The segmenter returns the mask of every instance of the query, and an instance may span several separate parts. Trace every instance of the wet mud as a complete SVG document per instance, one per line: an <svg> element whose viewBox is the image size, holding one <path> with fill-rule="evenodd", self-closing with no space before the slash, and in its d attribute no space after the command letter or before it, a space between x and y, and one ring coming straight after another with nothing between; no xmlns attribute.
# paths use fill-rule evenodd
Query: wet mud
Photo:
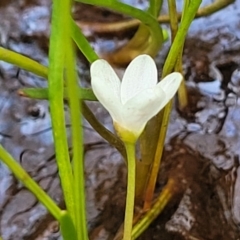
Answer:
<svg viewBox="0 0 240 240"><path fill-rule="evenodd" d="M169 178L177 179L179 190L164 210L139 239L144 240L158 239L169 240L233 240L240 239L240 170L239 166L240 142L240 27L239 23L240 5L237 1L225 9L208 17L195 20L186 39L183 62L189 101L187 109L180 110L176 99L171 117L163 160L158 179L156 195L160 193ZM50 115L47 101L38 101L22 98L17 93L18 88L29 86L46 87L46 81L8 64L0 62L0 142L28 172L50 195L63 208L64 202L59 182L52 141ZM84 120L85 142L85 165L88 223L91 240L104 239L112 240L121 226L124 215L126 181L126 171L124 163L117 151L107 144L91 127L88 122ZM4 240L13 240L20 239L27 240L60 239L58 224L37 201L12 175L4 165L0 163L0 234ZM47 58L51 2L47 0L36 1L1 1L0 6L0 45L25 54L46 65L48 64ZM113 50L122 45L134 33L134 29L128 32L95 35L90 29L85 33L92 42L93 47L100 53ZM74 16L78 22L90 21L107 22L120 21L126 17L101 8L77 5L74 10ZM88 103L100 121L112 130L111 119L104 109L97 103ZM84 86L89 86L89 65L81 55L78 60L78 73ZM166 43L162 53L157 56L156 61L160 70L169 47ZM66 106L67 129L70 133L68 110ZM134 5L145 6L143 1L132 1ZM206 4L212 1L202 1Z"/></svg>

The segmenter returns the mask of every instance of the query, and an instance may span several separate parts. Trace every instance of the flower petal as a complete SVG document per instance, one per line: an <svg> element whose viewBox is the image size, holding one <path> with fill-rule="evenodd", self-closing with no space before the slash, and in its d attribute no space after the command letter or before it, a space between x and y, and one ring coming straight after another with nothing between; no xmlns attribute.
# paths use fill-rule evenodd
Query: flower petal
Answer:
<svg viewBox="0 0 240 240"><path fill-rule="evenodd" d="M121 83L118 77L112 67L104 60L96 60L91 66L90 70L91 78L91 83L93 91L96 96L100 102L109 112L112 117L116 122L119 117L119 116L122 106L120 98L120 89Z"/></svg>
<svg viewBox="0 0 240 240"><path fill-rule="evenodd" d="M143 130L147 122L148 121L154 116L165 106L167 102L167 98L165 92L160 88L152 88L144 91L140 93L133 98L128 101L123 107L122 118L122 122L118 124L133 132L137 135L139 136Z"/></svg>
<svg viewBox="0 0 240 240"><path fill-rule="evenodd" d="M156 65L154 61L150 56L146 55L141 55L137 57L129 64L129 65L126 70L122 80L121 87L121 100L124 105L129 99L130 99L139 93L144 90L152 87L157 84L157 70Z"/></svg>
<svg viewBox="0 0 240 240"><path fill-rule="evenodd" d="M177 91L180 85L182 80L183 80L183 76L179 73L177 72L175 72L168 75L164 78L157 84L157 88L161 88L166 94L169 100L173 98L173 97Z"/></svg>
<svg viewBox="0 0 240 240"><path fill-rule="evenodd" d="M126 102L123 106L123 110L121 118L121 123L123 127L130 130L139 136L143 130L147 122L154 116L172 99L174 95L177 91L179 87L182 80L182 75L179 73L172 73L162 80L161 84L157 84L155 87L146 90L138 94L133 98Z"/></svg>

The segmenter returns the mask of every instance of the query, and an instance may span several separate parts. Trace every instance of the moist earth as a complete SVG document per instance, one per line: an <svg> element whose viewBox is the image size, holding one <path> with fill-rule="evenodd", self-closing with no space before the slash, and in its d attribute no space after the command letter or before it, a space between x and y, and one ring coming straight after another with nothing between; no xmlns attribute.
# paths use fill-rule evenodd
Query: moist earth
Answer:
<svg viewBox="0 0 240 240"><path fill-rule="evenodd" d="M180 111L177 100L172 111L163 159L157 183L156 196L160 193L170 176L178 181L179 190L159 216L142 235L139 239L186 240L233 240L240 239L240 170L239 166L240 124L240 75L239 71L240 55L240 2L236 2L213 15L194 20L185 43L183 62L189 101L188 107ZM60 186L54 153L48 102L22 98L17 94L17 90L23 87L47 87L46 81L12 65L0 61L0 142L25 169L60 206L64 208L64 202ZM104 239L112 240L123 222L126 185L126 170L124 162L116 150L107 144L92 128L88 122L84 120L84 132L85 166L88 224L91 240ZM0 234L4 240L46 240L61 239L57 223L46 210L12 175L4 165L0 162ZM0 1L0 45L32 57L44 65L48 64L48 46L51 0L24 0L20 1ZM103 33L96 33L89 27L84 30L96 51L100 53L113 50L124 44L136 29L121 32ZM126 17L101 8L79 4L74 7L74 16L77 22L83 24L87 22L109 23L126 19ZM108 129L113 130L111 120L107 112L97 103L87 103L97 117ZM78 58L78 72L83 86L89 87L89 65L80 52ZM168 41L155 59L160 70L169 47ZM146 1L128 0L127 3L134 4L142 8L146 7ZM66 127L70 136L69 113L66 105ZM204 6L212 1L203 1ZM122 72L123 68L116 71Z"/></svg>

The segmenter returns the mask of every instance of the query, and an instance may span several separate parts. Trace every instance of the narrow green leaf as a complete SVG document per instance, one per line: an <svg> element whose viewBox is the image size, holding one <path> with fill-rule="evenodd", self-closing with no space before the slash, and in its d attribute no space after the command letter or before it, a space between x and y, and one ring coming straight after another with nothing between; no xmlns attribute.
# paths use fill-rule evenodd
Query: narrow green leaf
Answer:
<svg viewBox="0 0 240 240"><path fill-rule="evenodd" d="M59 220L61 215L61 210L57 205L43 189L34 181L31 177L22 167L1 145L0 144L0 158L2 162L8 166L8 167L16 177L18 179L25 185L25 187L29 189L36 197L48 210L55 218L55 219Z"/></svg>
<svg viewBox="0 0 240 240"><path fill-rule="evenodd" d="M61 210L61 215L59 223L60 223L60 230L62 234L64 240L80 240L77 237L76 229L75 228L71 217L68 213L68 212L63 210L62 212Z"/></svg>
<svg viewBox="0 0 240 240"><path fill-rule="evenodd" d="M24 89L20 89L18 92L21 96L38 99L48 99L49 97L48 88L22 88ZM83 100L94 101L98 101L92 90L93 89L81 88L80 87L77 89L78 95L78 99ZM68 94L66 88L64 88L64 99L67 100L68 100Z"/></svg>

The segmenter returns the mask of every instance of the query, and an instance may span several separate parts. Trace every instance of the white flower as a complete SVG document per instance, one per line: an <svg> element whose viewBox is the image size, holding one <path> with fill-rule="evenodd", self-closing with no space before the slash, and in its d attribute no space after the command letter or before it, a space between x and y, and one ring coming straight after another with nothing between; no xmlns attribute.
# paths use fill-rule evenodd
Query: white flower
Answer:
<svg viewBox="0 0 240 240"><path fill-rule="evenodd" d="M161 110L169 101L174 95L179 87L182 80L182 75L176 72L169 75L158 83L157 69L154 61L149 55L140 55L131 62L127 68L121 82L111 66L104 60L96 60L91 66L91 82L93 91L101 104L106 108L112 117L115 129L124 142L135 142L142 132L147 122Z"/></svg>

